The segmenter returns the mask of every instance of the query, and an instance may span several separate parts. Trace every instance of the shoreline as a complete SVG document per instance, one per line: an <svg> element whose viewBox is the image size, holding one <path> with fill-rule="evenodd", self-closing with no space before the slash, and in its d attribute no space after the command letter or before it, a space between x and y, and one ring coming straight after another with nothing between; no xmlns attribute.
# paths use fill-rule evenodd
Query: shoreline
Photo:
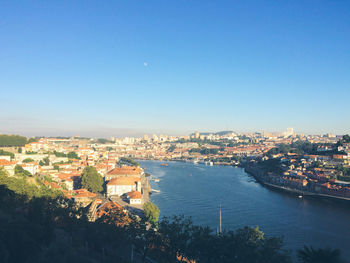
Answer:
<svg viewBox="0 0 350 263"><path fill-rule="evenodd" d="M254 169L247 166L244 166L240 164L238 165L218 164L214 164L214 166L228 166L237 168L241 168L248 174L252 176L262 185L280 191L286 192L292 194L296 194L301 195L306 197L310 197L319 199L323 199L345 203L350 204L350 198L335 196L330 195L311 192L277 185L266 182L261 178L260 177L257 173L263 173L260 171L258 172ZM198 163L193 163L192 161L188 160L166 160L152 159L144 158L142 159L137 159L139 160L146 161L169 162L181 162L190 163L194 165L198 164L202 164L206 166L210 166L200 162Z"/></svg>
<svg viewBox="0 0 350 263"><path fill-rule="evenodd" d="M261 185L265 186L281 191L290 193L297 194L308 197L312 197L329 200L336 201L346 202L348 205L350 201L350 198L329 195L325 194L317 193L295 189L278 185L273 184L266 182L261 178L259 176L256 172L256 171L250 168L246 167L244 167L244 171L254 177Z"/></svg>

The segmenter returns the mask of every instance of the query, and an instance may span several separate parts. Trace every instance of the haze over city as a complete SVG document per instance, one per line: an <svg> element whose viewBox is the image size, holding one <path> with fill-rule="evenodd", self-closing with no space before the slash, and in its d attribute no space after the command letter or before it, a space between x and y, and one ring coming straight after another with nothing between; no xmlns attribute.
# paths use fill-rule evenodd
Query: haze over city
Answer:
<svg viewBox="0 0 350 263"><path fill-rule="evenodd" d="M102 137L115 136L139 136L145 133L188 134L196 130L207 132L230 130L241 132L283 131L288 127L294 127L296 132L308 134L321 134L325 133L344 134L350 129L348 99L350 95L350 3L346 1L273 1L268 2L256 1L124 1L94 2L76 1L39 1L33 2L1 1L0 6L0 81L1 93L0 116L0 133L11 133L29 136L69 136L74 135Z"/></svg>

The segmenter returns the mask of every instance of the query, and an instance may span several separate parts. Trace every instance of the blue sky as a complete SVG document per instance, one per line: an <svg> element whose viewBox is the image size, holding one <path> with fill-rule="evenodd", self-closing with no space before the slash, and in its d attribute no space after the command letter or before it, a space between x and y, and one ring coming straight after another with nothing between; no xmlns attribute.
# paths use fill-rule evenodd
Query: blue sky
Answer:
<svg viewBox="0 0 350 263"><path fill-rule="evenodd" d="M159 133L186 134L195 130L203 131L232 130L245 132L250 131L280 131L292 126L298 132L319 134L329 132L340 134L350 133L350 1L281 1L194 1L189 0L159 1L130 1L0 1L0 132L28 135L39 135L130 136L154 132Z"/></svg>

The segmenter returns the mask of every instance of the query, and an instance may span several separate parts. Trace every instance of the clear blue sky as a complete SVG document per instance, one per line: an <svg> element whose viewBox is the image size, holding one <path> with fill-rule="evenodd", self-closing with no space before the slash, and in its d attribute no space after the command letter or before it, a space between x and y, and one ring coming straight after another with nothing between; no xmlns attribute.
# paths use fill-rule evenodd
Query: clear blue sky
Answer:
<svg viewBox="0 0 350 263"><path fill-rule="evenodd" d="M197 1L193 0L153 1L17 1L0 1L0 132L30 135L71 135L76 134L93 136L132 135L155 132L185 134L195 130L204 131L229 130L242 131L279 131L293 126L297 132L312 133L350 133L350 1L298 1L294 0L258 1Z"/></svg>

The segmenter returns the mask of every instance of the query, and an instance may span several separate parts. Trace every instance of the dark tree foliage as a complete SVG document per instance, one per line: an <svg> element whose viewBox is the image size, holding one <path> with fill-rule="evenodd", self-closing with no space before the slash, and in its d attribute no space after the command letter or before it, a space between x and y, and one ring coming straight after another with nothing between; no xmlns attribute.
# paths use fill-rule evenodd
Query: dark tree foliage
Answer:
<svg viewBox="0 0 350 263"><path fill-rule="evenodd" d="M173 152L175 150L176 146L175 145L171 145L167 150L167 152Z"/></svg>
<svg viewBox="0 0 350 263"><path fill-rule="evenodd" d="M345 143L350 143L350 135L345 135L341 138L343 139L341 139L337 142L336 146L340 146L344 144Z"/></svg>
<svg viewBox="0 0 350 263"><path fill-rule="evenodd" d="M125 230L118 229L115 226L103 223L88 223L86 211L82 208L77 207L71 202L61 197L55 198L51 198L45 197L28 199L26 195L19 195L0 184L0 252L1 262L7 263L14 262L38 263L50 262L55 263L62 262L104 262L108 263L117 262L127 262L126 258L129 258L130 244L127 238Z"/></svg>
<svg viewBox="0 0 350 263"><path fill-rule="evenodd" d="M73 152L69 152L67 155L68 158L71 159L80 159L80 157L76 154L78 153L76 153L72 151Z"/></svg>
<svg viewBox="0 0 350 263"><path fill-rule="evenodd" d="M14 172L16 176L32 176L32 175L29 171L22 169L24 168L19 165L16 165L14 169Z"/></svg>
<svg viewBox="0 0 350 263"><path fill-rule="evenodd" d="M0 156L11 156L9 157L14 158L14 154L10 152L2 150L0 150Z"/></svg>
<svg viewBox="0 0 350 263"><path fill-rule="evenodd" d="M296 153L301 154L316 154L317 152L317 148L320 144L314 144L309 142L301 141L299 140L289 145L287 144L282 144L278 145L278 147L271 149L267 154L270 156L276 154Z"/></svg>
<svg viewBox="0 0 350 263"><path fill-rule="evenodd" d="M33 138L29 138L27 142L28 143L36 142L40 139L37 137L31 137Z"/></svg>
<svg viewBox="0 0 350 263"><path fill-rule="evenodd" d="M281 173L282 171L280 163L280 159L278 158L273 158L275 159L270 159L260 162L260 165L262 169L266 172L268 172Z"/></svg>
<svg viewBox="0 0 350 263"><path fill-rule="evenodd" d="M193 260L202 263L291 263L290 252L284 249L282 238L267 237L257 228L246 227L232 231L225 231L220 234L214 234L209 227L197 226L193 224L191 219L181 216L166 217L161 220L158 228L153 227L146 219L127 215L119 209L112 209L106 214L94 222L89 222L87 210L62 197L43 192L39 196L36 191L32 194L28 184L19 186L15 186L7 179L14 180L0 169L0 254L1 262L51 263L66 262L129 262L131 247L135 247L135 256L139 254L137 262L144 260L148 257L160 263L176 262ZM334 263L340 263L339 250L316 250L309 248L298 253L301 263Z"/></svg>
<svg viewBox="0 0 350 263"><path fill-rule="evenodd" d="M321 249L314 249L311 245L310 247L306 246L301 250L298 250L298 258L301 263L341 263L343 262L340 256L340 250L338 249L325 248Z"/></svg>
<svg viewBox="0 0 350 263"><path fill-rule="evenodd" d="M112 141L104 138L101 138L97 139L97 142L101 144L112 143L114 142Z"/></svg>
<svg viewBox="0 0 350 263"><path fill-rule="evenodd" d="M67 157L67 154L60 152L58 152L54 150L54 152L53 152L56 157Z"/></svg>
<svg viewBox="0 0 350 263"><path fill-rule="evenodd" d="M21 162L27 163L34 162L34 159L30 158L27 158L25 159Z"/></svg>
<svg viewBox="0 0 350 263"><path fill-rule="evenodd" d="M124 165L124 164L126 165L137 166L137 167L141 165L136 161L130 158L122 157L121 157L119 161L119 164Z"/></svg>

